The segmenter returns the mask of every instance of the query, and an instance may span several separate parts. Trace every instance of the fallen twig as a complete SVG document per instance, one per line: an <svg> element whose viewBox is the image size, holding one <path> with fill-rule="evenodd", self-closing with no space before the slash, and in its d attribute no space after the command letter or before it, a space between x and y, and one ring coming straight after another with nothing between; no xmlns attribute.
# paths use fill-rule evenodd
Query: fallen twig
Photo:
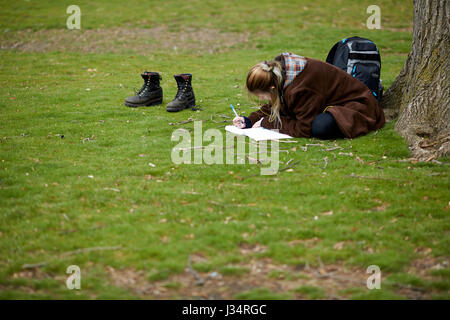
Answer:
<svg viewBox="0 0 450 320"><path fill-rule="evenodd" d="M251 157L247 155L246 157L249 161L251 163L261 163L261 161L259 159Z"/></svg>
<svg viewBox="0 0 450 320"><path fill-rule="evenodd" d="M180 125L196 121L200 121L205 122L209 120L207 119L198 120L191 118L186 119L188 120L180 121L175 123L173 122L169 122L169 125L173 125L177 124Z"/></svg>
<svg viewBox="0 0 450 320"><path fill-rule="evenodd" d="M203 285L205 281L204 280L192 267L191 264L191 257L189 254L188 259L186 270L188 272L196 279L196 283L195 284L199 286Z"/></svg>
<svg viewBox="0 0 450 320"><path fill-rule="evenodd" d="M323 269L324 269L324 265L320 257L321 256L318 256L318 260L320 268Z"/></svg>
<svg viewBox="0 0 450 320"><path fill-rule="evenodd" d="M87 141L89 142L95 140L95 135L90 136L92 137L81 138L82 143L85 143Z"/></svg>
<svg viewBox="0 0 450 320"><path fill-rule="evenodd" d="M324 146L324 144L306 144L306 146Z"/></svg>
<svg viewBox="0 0 450 320"><path fill-rule="evenodd" d="M193 191L184 191L181 193L186 194L201 195L203 195L203 193L201 193Z"/></svg>
<svg viewBox="0 0 450 320"><path fill-rule="evenodd" d="M48 262L39 262L41 263L29 264L25 264L21 267L24 269L31 269L38 268L44 266L48 264Z"/></svg>
<svg viewBox="0 0 450 320"><path fill-rule="evenodd" d="M442 162L439 161L434 159L434 160L431 161L432 163L440 165L450 165L450 163L446 163Z"/></svg>
<svg viewBox="0 0 450 320"><path fill-rule="evenodd" d="M342 149L342 147L336 146L337 147L333 147L325 149L325 151L331 151L335 150Z"/></svg>
<svg viewBox="0 0 450 320"><path fill-rule="evenodd" d="M178 124L181 124L179 125L187 123L192 122L195 120L191 118L188 118L188 119L184 121L178 122Z"/></svg>
<svg viewBox="0 0 450 320"><path fill-rule="evenodd" d="M432 172L434 173L426 174L428 176L433 176L444 175L447 173L441 172Z"/></svg>
<svg viewBox="0 0 450 320"><path fill-rule="evenodd" d="M220 147L219 145L215 145L211 146L212 145L207 145L205 146L198 146L183 148L175 148L172 150L177 151L184 151L196 149L203 149L209 147L216 147L216 146ZM232 145L230 146L222 146L221 150L222 149L230 149L235 147Z"/></svg>
<svg viewBox="0 0 450 320"><path fill-rule="evenodd" d="M339 152L338 154L341 155L353 157L353 153L352 152L348 153Z"/></svg>
<svg viewBox="0 0 450 320"><path fill-rule="evenodd" d="M211 114L210 120L215 123L228 123L229 121L230 120L226 120L218 121L213 119L213 115Z"/></svg>
<svg viewBox="0 0 450 320"><path fill-rule="evenodd" d="M77 229L74 229L70 230L62 230L58 233L63 234L67 234L76 232L80 231ZM105 225L98 225L100 226L96 226L85 229L86 230L94 230L104 228L107 226Z"/></svg>
<svg viewBox="0 0 450 320"><path fill-rule="evenodd" d="M325 163L322 169L325 169L327 167L328 163L328 157L327 157L323 158L323 159Z"/></svg>
<svg viewBox="0 0 450 320"><path fill-rule="evenodd" d="M211 120L212 122L217 123L229 123L229 120L215 121L217 120Z"/></svg>
<svg viewBox="0 0 450 320"><path fill-rule="evenodd" d="M177 151L185 151L195 149L202 149L206 147L207 146L193 146L195 147L181 148L175 148L172 150Z"/></svg>
<svg viewBox="0 0 450 320"><path fill-rule="evenodd" d="M373 177L367 176L355 175L353 172L352 174L344 176L345 177L357 178L368 179L377 179L381 180L398 181L403 181L401 180L391 178L379 177Z"/></svg>
<svg viewBox="0 0 450 320"><path fill-rule="evenodd" d="M309 271L311 269L308 261L306 261L305 264L305 270Z"/></svg>
<svg viewBox="0 0 450 320"><path fill-rule="evenodd" d="M120 246L108 246L104 247L98 247L84 248L78 249L71 251L66 252L61 254L61 257L67 256L80 253L85 253L94 251L113 250L117 250L123 248Z"/></svg>
<svg viewBox="0 0 450 320"><path fill-rule="evenodd" d="M300 163L300 160L297 161L291 164L286 166L286 167L283 168L278 170L279 171L284 171L295 166L299 163Z"/></svg>
<svg viewBox="0 0 450 320"><path fill-rule="evenodd" d="M80 253L96 251L109 250L115 250L123 248L120 246L108 246L106 247L99 247L83 248L71 251L70 251L60 254L60 257L65 257L71 255ZM43 262L32 264L25 264L21 267L24 269L32 269L41 267L46 265L50 262L46 261L45 261Z"/></svg>
<svg viewBox="0 0 450 320"><path fill-rule="evenodd" d="M392 160L390 161L399 162L418 162L418 160L414 158L408 158L406 159Z"/></svg>

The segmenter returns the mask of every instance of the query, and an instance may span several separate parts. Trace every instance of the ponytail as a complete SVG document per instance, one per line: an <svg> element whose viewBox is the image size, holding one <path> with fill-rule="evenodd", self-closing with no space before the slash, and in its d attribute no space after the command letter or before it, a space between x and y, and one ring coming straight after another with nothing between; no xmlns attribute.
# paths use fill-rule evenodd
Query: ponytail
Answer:
<svg viewBox="0 0 450 320"><path fill-rule="evenodd" d="M283 79L281 69L281 65L275 61L264 61L252 67L248 74L246 84L247 89L250 93L255 94L262 92L267 92L271 94L271 113L269 117L269 121L272 122L276 119L276 124L279 123L281 128L280 108L282 103L280 95L282 88Z"/></svg>

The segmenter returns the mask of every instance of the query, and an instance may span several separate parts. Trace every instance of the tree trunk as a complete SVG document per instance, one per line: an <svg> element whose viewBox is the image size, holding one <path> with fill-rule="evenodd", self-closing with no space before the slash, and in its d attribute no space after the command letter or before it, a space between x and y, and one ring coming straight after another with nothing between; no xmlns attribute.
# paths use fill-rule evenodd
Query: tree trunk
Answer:
<svg viewBox="0 0 450 320"><path fill-rule="evenodd" d="M443 156L450 156L450 34L450 0L414 0L414 20L412 49L399 75L383 97L382 103L387 115L399 116L395 129L407 141L413 157L420 160L427 161Z"/></svg>

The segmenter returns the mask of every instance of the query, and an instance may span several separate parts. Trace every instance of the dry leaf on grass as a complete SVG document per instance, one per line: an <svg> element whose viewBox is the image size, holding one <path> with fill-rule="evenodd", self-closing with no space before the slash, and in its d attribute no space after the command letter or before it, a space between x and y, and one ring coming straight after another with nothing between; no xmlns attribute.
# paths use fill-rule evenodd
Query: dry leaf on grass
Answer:
<svg viewBox="0 0 450 320"><path fill-rule="evenodd" d="M343 249L345 245L345 241L340 241L342 242L337 242L333 247L333 249L337 250L341 250Z"/></svg>

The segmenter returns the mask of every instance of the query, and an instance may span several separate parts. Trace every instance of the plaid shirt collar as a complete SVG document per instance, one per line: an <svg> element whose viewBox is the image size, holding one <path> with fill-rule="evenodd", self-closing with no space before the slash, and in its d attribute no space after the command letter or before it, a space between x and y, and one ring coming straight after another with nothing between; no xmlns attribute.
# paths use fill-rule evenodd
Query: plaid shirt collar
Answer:
<svg viewBox="0 0 450 320"><path fill-rule="evenodd" d="M302 72L305 67L307 62L305 58L288 52L283 52L282 55L284 59L285 63L285 69L286 71L284 87L285 88L290 84L292 83L294 79L298 74Z"/></svg>

